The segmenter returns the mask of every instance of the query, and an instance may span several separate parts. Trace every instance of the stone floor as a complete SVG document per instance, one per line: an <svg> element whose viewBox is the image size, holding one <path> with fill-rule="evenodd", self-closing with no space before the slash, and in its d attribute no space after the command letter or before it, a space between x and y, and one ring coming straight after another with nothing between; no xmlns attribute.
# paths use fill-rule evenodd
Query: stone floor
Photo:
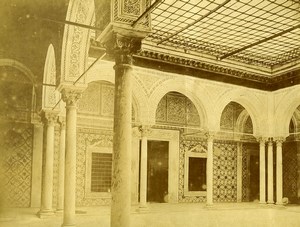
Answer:
<svg viewBox="0 0 300 227"><path fill-rule="evenodd" d="M241 203L237 204L216 204L211 207L207 207L203 204L149 204L148 210L141 212L136 207L132 207L132 227L192 227L196 226L211 227L287 227L300 227L300 206L292 205L279 207L275 205L261 205L254 203ZM60 214L44 219L40 219L35 215L39 209L27 208L21 209L7 209L0 214L0 227L17 227L21 226L32 227L37 227L41 226L50 227L60 227L62 222L62 215ZM110 207L99 207L77 208L77 227L108 227L110 223Z"/></svg>

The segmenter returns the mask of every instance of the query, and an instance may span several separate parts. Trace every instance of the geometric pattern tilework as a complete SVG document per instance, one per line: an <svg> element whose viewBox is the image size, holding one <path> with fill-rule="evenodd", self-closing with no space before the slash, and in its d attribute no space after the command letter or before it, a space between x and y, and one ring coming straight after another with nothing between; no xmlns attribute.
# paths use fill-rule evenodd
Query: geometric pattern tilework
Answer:
<svg viewBox="0 0 300 227"><path fill-rule="evenodd" d="M214 141L214 146L213 169L213 196L214 202L237 202L237 145L235 142L221 141Z"/></svg>
<svg viewBox="0 0 300 227"><path fill-rule="evenodd" d="M207 142L204 140L200 138L185 138L180 140L179 159L179 182L178 201L181 202L187 202L192 203L192 202L196 203L201 202L206 202L206 196L184 196L184 183L185 163L185 153L198 145L202 146L206 151L207 149Z"/></svg>
<svg viewBox="0 0 300 227"><path fill-rule="evenodd" d="M287 143L283 143L283 196L289 198L289 201L294 203L297 202L297 169L298 171L297 162L297 142L285 142Z"/></svg>
<svg viewBox="0 0 300 227"><path fill-rule="evenodd" d="M106 205L110 204L111 200L110 198L98 198L100 197L87 198L85 195L86 173L86 167L87 159L86 161L87 151L87 145L96 143L100 146L107 147L112 147L113 143L113 132L108 130L88 129L82 128L78 128L77 132L77 165L76 174L77 172L76 181L76 206L93 206ZM87 167L90 168L92 167Z"/></svg>
<svg viewBox="0 0 300 227"><path fill-rule="evenodd" d="M249 156L247 147L244 144L242 147L242 202L249 202L249 190L250 186L249 169Z"/></svg>
<svg viewBox="0 0 300 227"><path fill-rule="evenodd" d="M157 123L177 125L185 126L189 125L190 126L199 126L200 124L200 120L198 112L194 104L185 96L179 93L173 92L169 92L161 99L157 107L156 112L156 121Z"/></svg>
<svg viewBox="0 0 300 227"><path fill-rule="evenodd" d="M0 134L4 135L1 141L1 145L0 170L0 192L2 196L3 201L0 202L6 207L30 207L31 179L32 157L32 143L33 137L32 130L32 126L25 124L21 124L14 128L18 129L12 129Z"/></svg>

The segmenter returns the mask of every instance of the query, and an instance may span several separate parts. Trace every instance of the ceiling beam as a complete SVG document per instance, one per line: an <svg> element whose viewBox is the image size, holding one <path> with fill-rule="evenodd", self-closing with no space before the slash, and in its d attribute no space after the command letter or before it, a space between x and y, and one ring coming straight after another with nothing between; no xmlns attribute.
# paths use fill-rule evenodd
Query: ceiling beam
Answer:
<svg viewBox="0 0 300 227"><path fill-rule="evenodd" d="M220 60L224 59L228 57L241 52L252 47L268 41L277 37L281 36L294 30L300 28L300 24L297 25L292 27L288 29L282 31L269 37L263 39L248 45L231 52L230 52L219 57L217 58Z"/></svg>
<svg viewBox="0 0 300 227"><path fill-rule="evenodd" d="M161 0L157 0L151 5L149 5L151 6L147 8L137 19L137 20L134 21L131 26L134 28L138 23L140 20L141 20L149 13L161 2L163 1Z"/></svg>
<svg viewBox="0 0 300 227"><path fill-rule="evenodd" d="M219 5L214 9L210 11L206 14L201 17L197 20L190 24L189 24L183 28L169 36L157 43L157 45L158 45L168 40L178 34L185 30L194 25L202 20L215 12L231 1L232 0L226 0L226 1Z"/></svg>

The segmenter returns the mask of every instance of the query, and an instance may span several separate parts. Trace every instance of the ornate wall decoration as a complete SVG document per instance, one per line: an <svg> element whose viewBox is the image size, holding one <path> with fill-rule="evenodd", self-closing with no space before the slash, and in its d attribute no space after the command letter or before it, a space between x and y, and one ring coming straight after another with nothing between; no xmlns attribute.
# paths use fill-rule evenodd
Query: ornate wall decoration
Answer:
<svg viewBox="0 0 300 227"><path fill-rule="evenodd" d="M156 112L156 119L157 123L176 125L180 125L187 126L187 125L196 126L200 125L200 119L199 115L195 106L188 98L183 95L174 92L170 92L163 97L159 103Z"/></svg>
<svg viewBox="0 0 300 227"><path fill-rule="evenodd" d="M114 86L112 85L102 85L101 88L101 114L104 116L108 116L112 117L114 113Z"/></svg>
<svg viewBox="0 0 300 227"><path fill-rule="evenodd" d="M59 171L58 173L59 165L59 161L60 137L60 132L59 127L55 127L54 145L54 153L53 170L53 207L56 207L57 202L58 190L58 177Z"/></svg>
<svg viewBox="0 0 300 227"><path fill-rule="evenodd" d="M237 202L237 144L226 141L214 141L213 173L213 198L215 202Z"/></svg>
<svg viewBox="0 0 300 227"><path fill-rule="evenodd" d="M250 198L249 197L250 177L249 179L249 154L246 146L243 145L242 148L242 201L244 202L248 202Z"/></svg>
<svg viewBox="0 0 300 227"><path fill-rule="evenodd" d="M228 130L233 130L236 126L237 120L239 116L244 109L245 108L241 105L235 102L230 102L224 109L221 116L221 120L220 125L221 129Z"/></svg>
<svg viewBox="0 0 300 227"><path fill-rule="evenodd" d="M247 133L253 134L253 126L252 121L250 116L249 116L246 121L244 127L244 132Z"/></svg>
<svg viewBox="0 0 300 227"><path fill-rule="evenodd" d="M100 89L101 85L98 83L91 83L87 86L89 87L83 92L82 97L78 102L78 111L79 115L81 113L96 115L100 115L100 102L101 94Z"/></svg>
<svg viewBox="0 0 300 227"><path fill-rule="evenodd" d="M206 202L206 196L184 196L184 180L186 176L185 175L185 155L187 151L199 152L206 151L207 149L207 142L200 138L183 138L180 140L179 161L179 180L178 201L181 202L194 202L192 203Z"/></svg>
<svg viewBox="0 0 300 227"><path fill-rule="evenodd" d="M82 115L86 114L101 117L113 117L114 111L114 85L106 83L101 82L91 82L93 83L89 83L88 88L83 92L83 96L82 97L78 102L78 113Z"/></svg>
<svg viewBox="0 0 300 227"><path fill-rule="evenodd" d="M121 1L123 2L123 13L125 14L129 14L133 15L138 16L141 14L141 1L137 0L125 0Z"/></svg>
<svg viewBox="0 0 300 227"><path fill-rule="evenodd" d="M87 146L93 144L97 144L97 146L112 147L113 141L113 131L104 130L88 129L82 128L78 128L77 141L77 170L76 193L76 206L91 206L106 205L110 204L110 198L104 197L87 197L86 194L87 194L85 190L86 186L86 169L91 167L86 166L87 160L86 161L87 155Z"/></svg>
<svg viewBox="0 0 300 227"><path fill-rule="evenodd" d="M7 130L4 134L3 140L1 142L2 151L0 161L1 161L0 166L0 176L1 182L0 191L3 207L30 207L31 179L31 170L33 141L32 132L32 127L28 125L23 124L17 126L17 128Z"/></svg>

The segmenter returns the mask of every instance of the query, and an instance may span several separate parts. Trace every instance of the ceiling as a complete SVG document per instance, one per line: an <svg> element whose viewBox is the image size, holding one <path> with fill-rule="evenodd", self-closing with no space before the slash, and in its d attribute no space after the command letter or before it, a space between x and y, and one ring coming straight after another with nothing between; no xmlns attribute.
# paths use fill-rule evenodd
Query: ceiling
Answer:
<svg viewBox="0 0 300 227"><path fill-rule="evenodd" d="M152 32L146 39L146 41L157 48L166 47L176 50L184 50L184 53L193 52L208 56L218 62L228 61L250 66L273 75L272 72L284 68L285 72L292 68L299 68L300 58L300 1L292 0L161 0L151 12L152 24Z"/></svg>

